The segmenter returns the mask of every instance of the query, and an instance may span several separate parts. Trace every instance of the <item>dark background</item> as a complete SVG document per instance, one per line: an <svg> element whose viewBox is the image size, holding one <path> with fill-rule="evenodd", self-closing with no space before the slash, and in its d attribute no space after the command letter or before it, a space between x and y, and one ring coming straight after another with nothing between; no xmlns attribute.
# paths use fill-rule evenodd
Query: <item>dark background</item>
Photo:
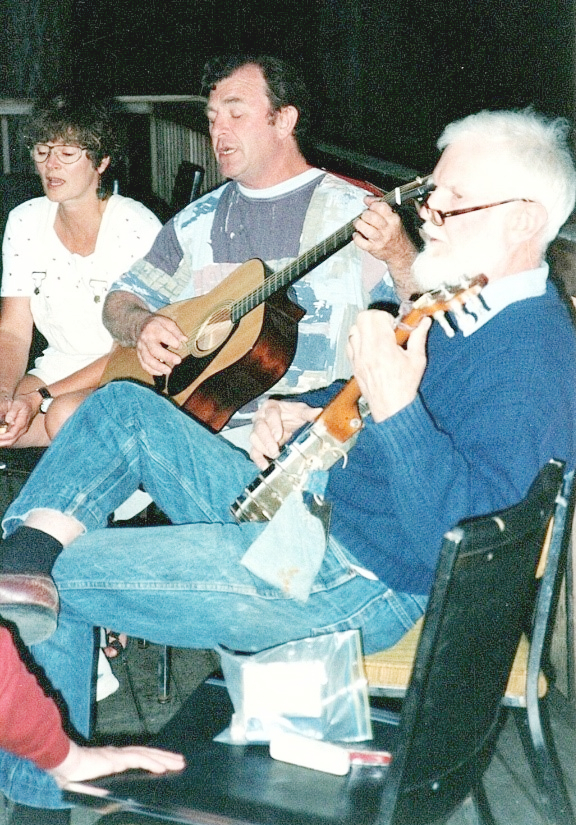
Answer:
<svg viewBox="0 0 576 825"><path fill-rule="evenodd" d="M531 104L548 114L573 117L574 0L317 0L103 0L4 0L4 47L0 56L3 87L0 96L22 96L22 83L50 90L50 86L74 83L99 94L199 93L203 61L213 54L243 50L268 52L296 61L301 66L318 101L318 136L323 140L425 171L435 162L434 142L446 122L482 108L522 107ZM28 6L32 21L52 15L52 26L44 25L33 53L45 52L43 62L33 82L17 76L16 63L21 68L23 45L33 24L21 22L24 6Z"/></svg>
<svg viewBox="0 0 576 825"><path fill-rule="evenodd" d="M245 0L241 3L209 0L79 0L75 7L75 25L84 48L76 52L76 72L86 80L114 93L198 93L202 66L207 55L239 50L264 51L298 61L319 101L319 133L323 139L418 168L429 167L435 156L431 146L444 125L454 118L484 108L522 107L532 103L545 113L572 116L573 104L574 3L570 0L332 0Z"/></svg>

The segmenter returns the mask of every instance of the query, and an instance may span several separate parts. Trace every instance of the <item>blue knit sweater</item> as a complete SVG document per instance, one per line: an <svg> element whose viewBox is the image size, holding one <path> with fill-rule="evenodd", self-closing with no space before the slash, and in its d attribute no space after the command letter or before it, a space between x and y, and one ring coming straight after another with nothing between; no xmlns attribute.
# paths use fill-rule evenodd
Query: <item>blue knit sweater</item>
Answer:
<svg viewBox="0 0 576 825"><path fill-rule="evenodd" d="M450 339L435 322L428 336L428 365L416 400L392 417L376 425L369 417L344 469L341 462L331 469L326 496L333 504L331 532L366 567L392 588L400 592L429 593L444 532L463 518L488 513L521 501L540 468L552 458L564 460L571 469L576 463L576 336L570 314L550 282L545 294L512 303L467 337L460 333ZM300 398L313 405L323 405L333 393L332 388Z"/></svg>

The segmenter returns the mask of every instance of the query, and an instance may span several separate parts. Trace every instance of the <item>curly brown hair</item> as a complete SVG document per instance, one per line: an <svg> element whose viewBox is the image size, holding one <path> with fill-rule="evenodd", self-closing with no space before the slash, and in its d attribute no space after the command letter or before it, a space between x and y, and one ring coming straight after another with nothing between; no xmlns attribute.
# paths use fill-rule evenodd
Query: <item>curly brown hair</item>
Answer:
<svg viewBox="0 0 576 825"><path fill-rule="evenodd" d="M112 101L91 99L79 99L59 95L48 100L41 100L36 102L23 130L24 141L30 149L37 143L60 141L84 147L94 167L98 167L104 158L110 157L110 164L102 174L98 194L99 198L104 199L111 194L115 174L114 169L119 163L123 148L118 120L120 108Z"/></svg>

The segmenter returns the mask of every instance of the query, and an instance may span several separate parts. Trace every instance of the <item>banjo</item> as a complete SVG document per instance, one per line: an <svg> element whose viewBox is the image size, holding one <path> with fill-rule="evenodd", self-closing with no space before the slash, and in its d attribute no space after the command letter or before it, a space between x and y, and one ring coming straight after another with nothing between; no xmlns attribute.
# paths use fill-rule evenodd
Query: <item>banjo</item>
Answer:
<svg viewBox="0 0 576 825"><path fill-rule="evenodd" d="M339 459L346 461L347 454L354 445L363 426L363 420L369 411L355 378L351 378L311 424L304 428L298 436L283 448L279 456L249 484L231 506L232 514L238 522L271 520L290 492L304 489L312 471L326 471ZM470 279L464 278L458 286L445 286L421 296L414 302L402 306L400 316L395 319L395 334L398 345L404 345L423 317L430 316L439 322L447 335L453 336L455 331L444 316L448 310L463 327L471 314L477 316L487 309L478 296L488 280L483 274Z"/></svg>

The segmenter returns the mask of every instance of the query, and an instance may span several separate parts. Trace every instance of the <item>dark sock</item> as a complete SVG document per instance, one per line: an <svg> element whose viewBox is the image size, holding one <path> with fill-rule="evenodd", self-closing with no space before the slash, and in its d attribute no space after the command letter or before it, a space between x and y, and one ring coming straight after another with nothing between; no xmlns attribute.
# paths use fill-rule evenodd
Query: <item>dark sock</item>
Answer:
<svg viewBox="0 0 576 825"><path fill-rule="evenodd" d="M57 557L63 549L63 545L44 531L22 525L6 539L0 543L0 572L8 573L50 574Z"/></svg>
<svg viewBox="0 0 576 825"><path fill-rule="evenodd" d="M15 804L9 821L11 825L69 825L70 821L70 809L43 809L33 808L18 804Z"/></svg>

